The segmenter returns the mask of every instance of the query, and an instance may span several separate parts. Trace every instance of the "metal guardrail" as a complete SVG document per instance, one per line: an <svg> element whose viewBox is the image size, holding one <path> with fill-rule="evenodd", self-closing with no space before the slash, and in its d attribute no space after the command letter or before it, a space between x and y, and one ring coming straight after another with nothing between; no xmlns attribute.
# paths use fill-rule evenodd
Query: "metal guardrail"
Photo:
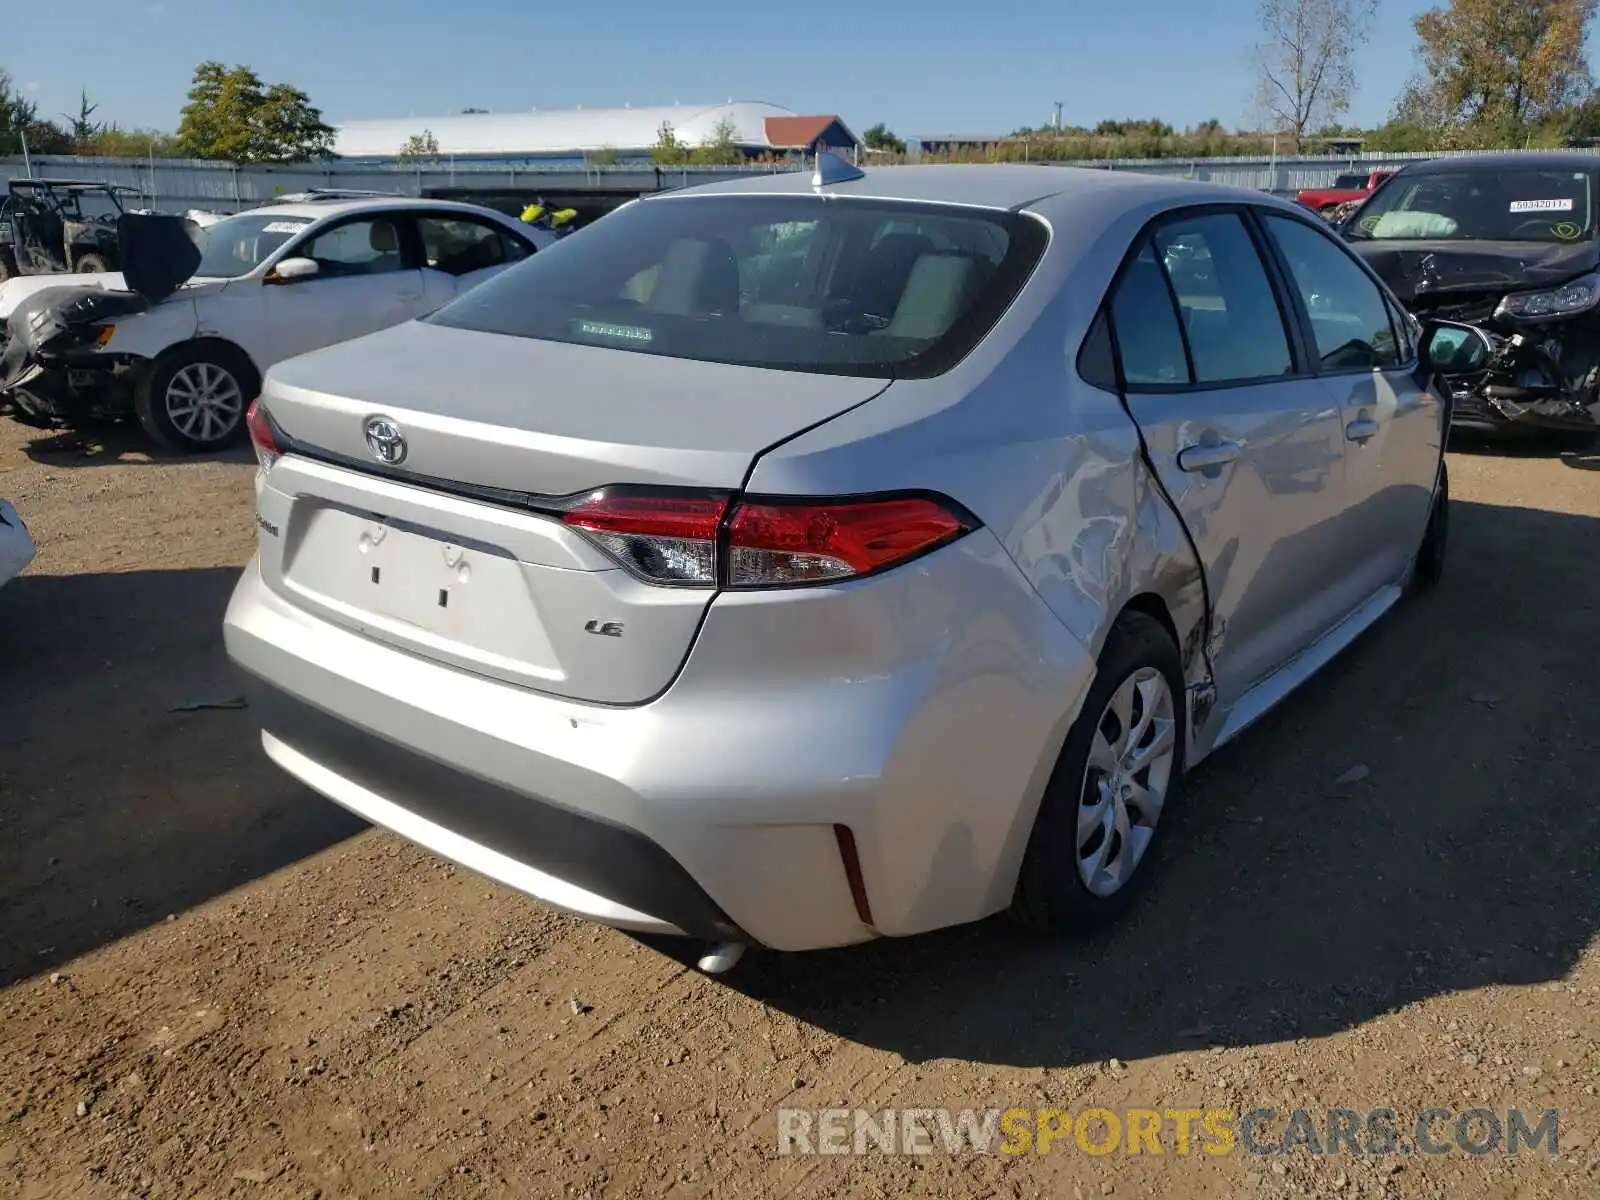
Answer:
<svg viewBox="0 0 1600 1200"><path fill-rule="evenodd" d="M1534 150L1443 150L1431 152L1372 152L1353 155L1275 158L1267 155L1243 157L1164 159L1079 160L1054 162L1050 165L1070 166L1123 171L1208 182L1293 195L1303 189L1329 187L1339 174L1399 168L1413 162L1445 157L1470 157L1491 154L1541 153ZM1581 154L1598 154L1600 147L1584 147L1566 151Z"/></svg>
<svg viewBox="0 0 1600 1200"><path fill-rule="evenodd" d="M133 188L147 206L175 212L193 208L234 211L272 202L275 197L319 188L365 190L415 196L441 189L505 192L548 190L553 193L590 193L598 196L635 194L752 175L810 169L809 163L763 163L721 166L662 167L638 163L607 165L570 161L489 162L445 159L404 162L356 162L340 160L324 164L241 167L209 160L36 156L30 162L35 174L64 174ZM1340 156L1090 160L1058 161L1042 165L1134 172L1203 181L1291 195L1302 189L1329 186L1338 174L1402 166L1415 160L1508 152L1443 150L1435 152L1373 153ZM23 175L21 158L0 158L0 171ZM1600 148L1584 148L1573 152L1600 154Z"/></svg>
<svg viewBox="0 0 1600 1200"><path fill-rule="evenodd" d="M36 175L62 175L131 187L147 206L171 212L198 209L235 211L273 202L276 197L320 189L362 190L417 197L431 190L467 188L487 192L546 189L556 193L636 194L719 180L802 169L800 164L760 164L707 167L630 164L611 166L553 163L536 164L467 162L346 163L243 167L207 160L118 158L33 155L30 166ZM25 173L21 157L0 158L0 172L17 177Z"/></svg>

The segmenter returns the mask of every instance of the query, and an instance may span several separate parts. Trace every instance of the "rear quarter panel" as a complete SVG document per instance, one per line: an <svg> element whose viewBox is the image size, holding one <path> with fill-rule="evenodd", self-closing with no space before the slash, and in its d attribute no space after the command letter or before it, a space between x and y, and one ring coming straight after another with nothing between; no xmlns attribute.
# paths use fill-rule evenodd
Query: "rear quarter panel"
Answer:
<svg viewBox="0 0 1600 1200"><path fill-rule="evenodd" d="M1091 387L1077 375L1077 352L1132 238L1165 205L1094 194L1039 206L1056 233L1032 278L1004 317L969 357L940 378L897 381L875 400L773 450L759 459L747 488L753 492L823 495L906 489L936 490L964 504L992 530L1047 605L1080 641L1098 656L1111 622L1129 601L1145 592L1160 596L1169 610L1193 683L1205 674L1198 651L1205 609L1199 569L1180 524L1144 467L1138 431L1118 396ZM1103 228L1092 240L1071 236L1077 228Z"/></svg>
<svg viewBox="0 0 1600 1200"><path fill-rule="evenodd" d="M1182 526L1144 466L1140 435L1118 396L1090 387L1077 376L1077 352L1132 238L1160 206L1090 201L1048 212L1056 229L1103 223L1106 233L1089 241L1057 237L1008 313L967 359L938 379L894 382L881 396L765 454L756 464L747 489L758 493L836 495L922 488L948 495L974 512L1010 558L1046 613L1084 647L1090 662L1099 656L1114 618L1136 597L1156 596L1170 615L1190 685L1208 681L1202 646L1206 611L1201 573ZM1059 697L1060 709L1026 753L1028 790L1014 799L989 793L990 817L1008 825L995 883L1010 887L1046 782L1093 675L1090 671L1074 694ZM959 745L970 710L949 712L945 735ZM979 596L963 620L986 621Z"/></svg>

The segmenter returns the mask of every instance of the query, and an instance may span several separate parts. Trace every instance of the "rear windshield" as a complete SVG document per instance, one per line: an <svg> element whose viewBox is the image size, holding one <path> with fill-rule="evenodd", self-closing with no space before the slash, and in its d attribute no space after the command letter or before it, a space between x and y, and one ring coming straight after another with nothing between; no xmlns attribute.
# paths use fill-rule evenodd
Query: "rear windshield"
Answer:
<svg viewBox="0 0 1600 1200"><path fill-rule="evenodd" d="M656 198L621 209L472 290L425 319L435 324L557 342L585 344L677 358L811 372L901 378L936 374L949 368L981 340L1022 287L1047 242L1045 227L1034 219L1003 211L830 197L723 195Z"/></svg>
<svg viewBox="0 0 1600 1200"><path fill-rule="evenodd" d="M1337 177L1333 185L1335 190L1364 190L1370 176L1364 174L1344 174Z"/></svg>
<svg viewBox="0 0 1600 1200"><path fill-rule="evenodd" d="M1483 240L1547 242L1577 242L1595 237L1594 177L1587 171L1467 168L1394 179L1365 205L1347 235L1361 240Z"/></svg>

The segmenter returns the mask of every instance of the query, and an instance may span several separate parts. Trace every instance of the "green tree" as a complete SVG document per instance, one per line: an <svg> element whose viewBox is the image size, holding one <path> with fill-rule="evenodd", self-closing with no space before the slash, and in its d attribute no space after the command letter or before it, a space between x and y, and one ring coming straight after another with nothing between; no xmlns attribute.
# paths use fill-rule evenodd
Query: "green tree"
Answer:
<svg viewBox="0 0 1600 1200"><path fill-rule="evenodd" d="M0 156L21 154L25 137L29 152L39 154L58 154L71 152L71 142L64 131L52 123L39 118L37 106L14 87L10 78L4 71L0 71Z"/></svg>
<svg viewBox="0 0 1600 1200"><path fill-rule="evenodd" d="M209 61L198 65L177 132L183 154L198 158L222 160L240 164L302 162L330 156L334 130L325 123L305 92L285 83L266 85L248 66L225 67L221 62Z"/></svg>
<svg viewBox="0 0 1600 1200"><path fill-rule="evenodd" d="M143 129L124 129L113 123L102 127L92 138L75 142L76 152L81 154L120 158L166 158L183 156L175 135L155 130Z"/></svg>
<svg viewBox="0 0 1600 1200"><path fill-rule="evenodd" d="M745 155L738 141L737 125L729 118L725 117L718 122L691 155L689 161L699 165L732 165L742 161Z"/></svg>
<svg viewBox="0 0 1600 1200"><path fill-rule="evenodd" d="M670 122L663 122L659 128L657 142L649 149L652 160L659 165L682 165L689 161L691 150L679 138Z"/></svg>
<svg viewBox="0 0 1600 1200"><path fill-rule="evenodd" d="M1429 9L1414 20L1422 62L1420 76L1405 90L1395 115L1403 123L1429 129L1453 144L1465 146L1523 145L1542 127L1560 127L1593 90L1586 55L1587 34L1600 0L1449 0L1448 6Z"/></svg>
<svg viewBox="0 0 1600 1200"><path fill-rule="evenodd" d="M86 90L80 89L80 107L78 115L63 114L67 123L66 131L71 138L75 146L86 143L95 137L103 128L102 124L93 120L93 115L99 106L88 101ZM91 151L79 151L86 154Z"/></svg>
<svg viewBox="0 0 1600 1200"><path fill-rule="evenodd" d="M425 129L421 134L411 135L401 147L398 156L401 161L435 159L440 155L439 143L430 129Z"/></svg>
<svg viewBox="0 0 1600 1200"><path fill-rule="evenodd" d="M865 131L863 138L864 144L870 149L882 152L904 154L907 149L906 143L892 132L885 124L880 122Z"/></svg>
<svg viewBox="0 0 1600 1200"><path fill-rule="evenodd" d="M312 105L306 93L288 84L278 83L268 86L262 103L256 112L254 123L257 135L256 162L279 163L303 162L331 157L335 130L323 121L320 111Z"/></svg>
<svg viewBox="0 0 1600 1200"><path fill-rule="evenodd" d="M1259 19L1265 39L1256 46L1257 106L1269 129L1290 134L1297 147L1309 131L1332 123L1347 110L1355 87L1354 55L1367 38L1379 0L1260 0Z"/></svg>

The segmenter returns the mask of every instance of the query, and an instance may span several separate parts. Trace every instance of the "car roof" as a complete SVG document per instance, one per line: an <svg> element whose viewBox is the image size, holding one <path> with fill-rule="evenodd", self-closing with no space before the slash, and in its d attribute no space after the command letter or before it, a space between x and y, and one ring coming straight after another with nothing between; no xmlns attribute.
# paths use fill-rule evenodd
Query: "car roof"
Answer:
<svg viewBox="0 0 1600 1200"><path fill-rule="evenodd" d="M1475 171L1502 172L1519 170L1570 170L1594 173L1600 166L1600 155L1578 152L1543 151L1539 152L1509 152L1447 156L1407 164L1399 173L1408 176Z"/></svg>
<svg viewBox="0 0 1600 1200"><path fill-rule="evenodd" d="M864 169L861 178L825 185L824 195L962 205L1000 209L1024 209L1049 199L1114 195L1128 203L1165 202L1172 206L1245 200L1256 203L1272 200L1268 193L1201 182L1106 169L999 164L900 166ZM729 180L657 194L647 199L713 195L813 195L812 173L807 170Z"/></svg>
<svg viewBox="0 0 1600 1200"><path fill-rule="evenodd" d="M279 204L270 204L244 210L236 215L278 216L317 219L363 212L380 212L392 210L454 212L478 214L491 213L504 222L512 222L506 215L482 206L453 201L396 196L384 196L342 200L303 201Z"/></svg>

